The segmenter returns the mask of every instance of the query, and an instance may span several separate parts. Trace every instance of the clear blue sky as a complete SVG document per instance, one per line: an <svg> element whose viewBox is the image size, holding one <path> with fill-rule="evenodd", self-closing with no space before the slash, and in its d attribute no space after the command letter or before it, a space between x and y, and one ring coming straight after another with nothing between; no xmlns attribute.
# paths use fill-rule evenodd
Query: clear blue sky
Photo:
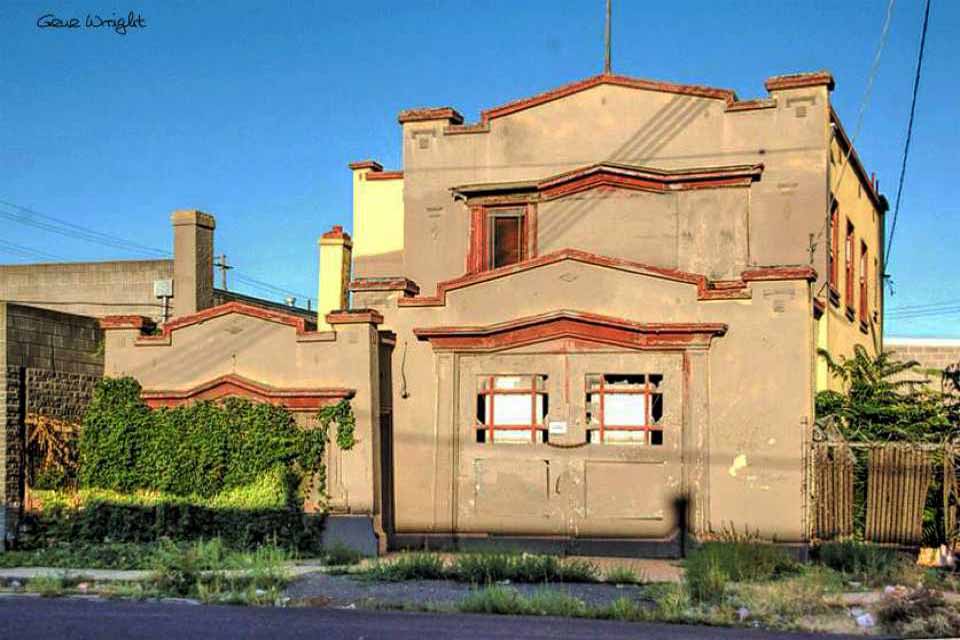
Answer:
<svg viewBox="0 0 960 640"><path fill-rule="evenodd" d="M0 199L158 249L171 249L170 210L199 207L217 216L217 245L243 273L302 294L316 295L316 237L334 223L351 224L350 160L376 158L387 168L399 168L401 151L397 112L408 107L451 105L475 121L480 110L598 73L602 64L603 0L340 2L142 2L129 5L103 0L40 3L5 0L0 7ZM742 98L766 96L762 83L769 75L826 68L838 79L833 101L851 136L883 22L887 0L849 2L705 1L650 2L614 0L614 71L628 75L735 89ZM895 290L887 309L953 302L960 309L960 279L957 272L960 212L957 53L960 2L934 0L911 156L890 272ZM876 171L888 200L894 200L922 17L922 0L899 0L857 148L869 171ZM0 218L0 239L68 260L139 258L147 254L73 240ZM142 15L147 27L120 37L106 29L37 29L37 18L50 11L62 18L125 14L132 9ZM950 314L889 320L888 334L960 336L960 310ZM7 252L0 262L30 262Z"/></svg>

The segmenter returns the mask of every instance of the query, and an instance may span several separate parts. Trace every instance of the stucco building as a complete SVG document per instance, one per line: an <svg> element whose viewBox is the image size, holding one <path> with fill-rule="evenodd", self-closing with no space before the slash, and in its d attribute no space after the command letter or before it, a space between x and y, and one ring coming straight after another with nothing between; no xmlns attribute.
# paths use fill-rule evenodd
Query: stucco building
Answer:
<svg viewBox="0 0 960 640"><path fill-rule="evenodd" d="M305 425L316 406L349 397L357 417L358 447L331 451L331 511L368 521L383 546L463 545L494 539L594 550L633 548L650 552L676 552L683 531L701 536L730 525L787 543L807 540L808 467L815 392L830 385L816 349L847 354L855 343L881 348L884 200L853 150L829 102L834 78L819 72L769 78L765 98L742 100L729 90L642 80L605 74L485 111L470 125L451 107L412 109L399 114L404 166L393 172L370 160L350 164L354 186L353 239L338 227L320 238L321 300L316 321L233 301L179 317L146 336L147 321L135 315L105 319L107 375L135 375L154 405L239 394L280 402L302 412Z"/></svg>

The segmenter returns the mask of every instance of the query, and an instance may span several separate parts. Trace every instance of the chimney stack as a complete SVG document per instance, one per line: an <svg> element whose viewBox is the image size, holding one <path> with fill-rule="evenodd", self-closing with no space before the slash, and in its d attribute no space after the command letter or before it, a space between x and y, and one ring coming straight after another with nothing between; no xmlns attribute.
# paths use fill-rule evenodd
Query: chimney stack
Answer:
<svg viewBox="0 0 960 640"><path fill-rule="evenodd" d="M214 297L213 292L213 237L215 226L215 220L213 216L197 210L177 210L170 216L174 234L174 270L173 317L188 315L213 306Z"/></svg>
<svg viewBox="0 0 960 640"><path fill-rule="evenodd" d="M319 241L319 282L317 312L317 327L319 331L332 330L325 317L330 312L346 308L348 304L349 284L351 277L351 265L352 243L350 236L338 225L334 225L331 230L323 234Z"/></svg>

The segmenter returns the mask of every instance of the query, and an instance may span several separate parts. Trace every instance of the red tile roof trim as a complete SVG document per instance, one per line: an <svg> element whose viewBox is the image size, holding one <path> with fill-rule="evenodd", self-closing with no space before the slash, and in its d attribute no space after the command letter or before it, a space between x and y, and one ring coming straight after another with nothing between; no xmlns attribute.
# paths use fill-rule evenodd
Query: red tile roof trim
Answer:
<svg viewBox="0 0 960 640"><path fill-rule="evenodd" d="M294 411L311 411L355 396L355 390L344 388L278 388L259 383L235 374L228 374L186 390L144 390L140 396L150 408L171 407L202 400L218 400L230 397L240 397L283 406Z"/></svg>
<svg viewBox="0 0 960 640"><path fill-rule="evenodd" d="M325 317L326 321L331 325L344 324L361 324L366 323L378 325L384 322L383 316L377 311L373 309L352 309L348 310L340 310L329 313Z"/></svg>
<svg viewBox="0 0 960 640"><path fill-rule="evenodd" d="M722 323L639 323L623 319L572 310L563 310L486 326L467 326L415 328L414 333L419 339L430 341L435 350L476 351L493 351L523 346L560 338L570 338L590 343L600 343L636 349L691 348L707 348L714 337L725 335L728 327Z"/></svg>
<svg viewBox="0 0 960 640"><path fill-rule="evenodd" d="M103 317L99 319L99 324L102 330L125 329L135 329L139 330L150 329L156 324L149 318L144 316L134 315L117 315Z"/></svg>

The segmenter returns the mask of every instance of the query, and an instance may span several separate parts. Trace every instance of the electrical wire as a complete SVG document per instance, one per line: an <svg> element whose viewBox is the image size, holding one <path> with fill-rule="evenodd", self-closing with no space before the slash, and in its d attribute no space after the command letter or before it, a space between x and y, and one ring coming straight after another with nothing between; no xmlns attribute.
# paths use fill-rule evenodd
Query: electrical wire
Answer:
<svg viewBox="0 0 960 640"><path fill-rule="evenodd" d="M931 0L926 0L923 20L921 30L921 36L912 94L911 105L898 184L896 202L889 236L884 254L886 266L890 264L890 258L892 251L893 241L899 213L912 134L921 75L926 36L928 28Z"/></svg>
<svg viewBox="0 0 960 640"><path fill-rule="evenodd" d="M52 254L4 240L0 240L0 252L31 258L38 258L48 260L64 260L63 257Z"/></svg>

